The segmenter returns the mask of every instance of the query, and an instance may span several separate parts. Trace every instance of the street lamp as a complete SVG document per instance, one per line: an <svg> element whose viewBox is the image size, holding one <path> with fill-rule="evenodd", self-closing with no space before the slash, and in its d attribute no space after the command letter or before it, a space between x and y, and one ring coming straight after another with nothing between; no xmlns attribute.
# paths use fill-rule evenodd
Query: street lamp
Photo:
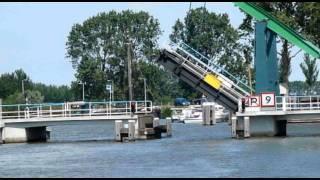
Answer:
<svg viewBox="0 0 320 180"><path fill-rule="evenodd" d="M113 80L108 80L106 81L109 82L111 81L112 85L111 84L112 96L112 101L114 101L114 85Z"/></svg>
<svg viewBox="0 0 320 180"><path fill-rule="evenodd" d="M128 65L128 83L129 97L129 101L132 101L133 94L132 89L132 71L131 66L132 62L130 61L132 61L131 56L131 44L132 46L131 42L129 42L124 44L127 44L127 55L128 61L127 59Z"/></svg>
<svg viewBox="0 0 320 180"><path fill-rule="evenodd" d="M84 85L87 83L85 82L80 81L78 84L82 84L82 101L84 101Z"/></svg>
<svg viewBox="0 0 320 180"><path fill-rule="evenodd" d="M144 82L144 96L145 106L146 108L146 78L143 78ZM142 79L141 77L140 79Z"/></svg>
<svg viewBox="0 0 320 180"><path fill-rule="evenodd" d="M142 78L144 79L144 93L145 103L145 107L146 105L146 78Z"/></svg>
<svg viewBox="0 0 320 180"><path fill-rule="evenodd" d="M23 79L22 82L22 94L25 98L25 102L27 105L27 99L24 89L24 81L28 80L27 79Z"/></svg>
<svg viewBox="0 0 320 180"><path fill-rule="evenodd" d="M107 84L106 86L106 90L110 91L109 92L109 96L110 94L109 99L110 103L111 101L112 87L112 85L111 84Z"/></svg>
<svg viewBox="0 0 320 180"><path fill-rule="evenodd" d="M109 90L109 95L110 93L109 100L109 112L111 116L111 96L112 92L111 94L113 88L111 84L107 84L106 86L106 90ZM109 79L108 81L110 81Z"/></svg>

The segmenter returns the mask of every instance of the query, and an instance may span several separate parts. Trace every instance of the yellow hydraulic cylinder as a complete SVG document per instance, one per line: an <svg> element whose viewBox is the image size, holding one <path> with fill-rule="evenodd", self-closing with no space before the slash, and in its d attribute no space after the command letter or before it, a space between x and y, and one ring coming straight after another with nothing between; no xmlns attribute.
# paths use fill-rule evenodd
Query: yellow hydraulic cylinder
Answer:
<svg viewBox="0 0 320 180"><path fill-rule="evenodd" d="M218 78L218 76L211 73L207 73L209 74L206 74L203 80L211 86L218 90L220 89L222 83L221 82Z"/></svg>

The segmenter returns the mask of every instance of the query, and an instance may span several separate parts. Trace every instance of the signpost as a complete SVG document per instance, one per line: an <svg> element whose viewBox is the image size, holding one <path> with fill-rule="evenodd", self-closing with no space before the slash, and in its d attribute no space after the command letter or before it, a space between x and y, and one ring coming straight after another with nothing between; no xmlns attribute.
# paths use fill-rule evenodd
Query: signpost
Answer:
<svg viewBox="0 0 320 180"><path fill-rule="evenodd" d="M275 93L271 92L269 93L261 93L261 107L274 107L275 105Z"/></svg>

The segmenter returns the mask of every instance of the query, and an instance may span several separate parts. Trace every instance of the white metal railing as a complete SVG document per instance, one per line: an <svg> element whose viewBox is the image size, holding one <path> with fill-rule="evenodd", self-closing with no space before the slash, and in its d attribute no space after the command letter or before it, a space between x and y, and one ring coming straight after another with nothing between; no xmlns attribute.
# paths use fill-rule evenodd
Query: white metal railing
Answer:
<svg viewBox="0 0 320 180"><path fill-rule="evenodd" d="M227 71L222 67L214 63L212 63L213 61L200 53L188 45L182 42L181 42L177 44L172 43L172 45L186 53L195 60L197 65L200 64L207 72L210 71L216 74L217 74L230 83L231 81L235 86L235 87L243 93L247 94L251 91L253 92L255 91L246 84L239 79ZM207 60L210 65L203 62L203 60Z"/></svg>
<svg viewBox="0 0 320 180"><path fill-rule="evenodd" d="M181 43L175 44L176 43L171 43L171 47L174 52L176 52L180 59L184 60L183 61L182 65L184 66L195 74L201 78L204 78L205 75L210 72L217 75L222 81L222 85L220 89L223 93L231 98L236 101L239 98L249 95L251 88L228 72L223 69L223 68L213 64L210 66L204 63L203 60L205 60L210 61L210 60L192 48L186 44L185 43Z"/></svg>
<svg viewBox="0 0 320 180"><path fill-rule="evenodd" d="M320 110L320 96L276 96L275 110L278 111L292 111L311 110Z"/></svg>
<svg viewBox="0 0 320 180"><path fill-rule="evenodd" d="M33 104L22 104L4 105L0 105L1 110L0 115L3 119L18 119L41 118L48 118L69 117L90 116L88 117L99 116L103 116L126 115L130 115L133 110L133 104L135 109L134 113L139 114L148 113L152 113L152 101L111 101L107 102L75 102L55 103Z"/></svg>

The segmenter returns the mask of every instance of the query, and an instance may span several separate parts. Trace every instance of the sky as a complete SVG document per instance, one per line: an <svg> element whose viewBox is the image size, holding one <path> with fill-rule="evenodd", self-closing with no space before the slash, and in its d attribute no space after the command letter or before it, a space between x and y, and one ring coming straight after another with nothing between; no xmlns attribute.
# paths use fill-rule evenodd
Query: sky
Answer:
<svg viewBox="0 0 320 180"><path fill-rule="evenodd" d="M70 61L66 56L66 45L67 38L72 26L77 23L81 23L90 17L97 15L100 12L113 10L120 11L130 9L134 11L146 11L159 20L160 27L163 32L159 40L160 47L165 47L169 40L169 35L175 22L178 18L183 19L189 9L190 2L127 2L71 3L62 2L56 3L42 2L44 3L0 3L0 74L6 73L10 73L17 69L22 68L34 82L40 82L45 84L62 85L70 85L71 81L75 80L74 76L75 72ZM245 16L232 2L207 2L206 7L210 12L221 13L228 13L231 25L236 29L240 24ZM303 54L299 53L292 61L292 73L288 80L305 80L299 65L303 60ZM196 8L204 5L204 2L192 2L192 8ZM299 49L293 48L293 55Z"/></svg>

